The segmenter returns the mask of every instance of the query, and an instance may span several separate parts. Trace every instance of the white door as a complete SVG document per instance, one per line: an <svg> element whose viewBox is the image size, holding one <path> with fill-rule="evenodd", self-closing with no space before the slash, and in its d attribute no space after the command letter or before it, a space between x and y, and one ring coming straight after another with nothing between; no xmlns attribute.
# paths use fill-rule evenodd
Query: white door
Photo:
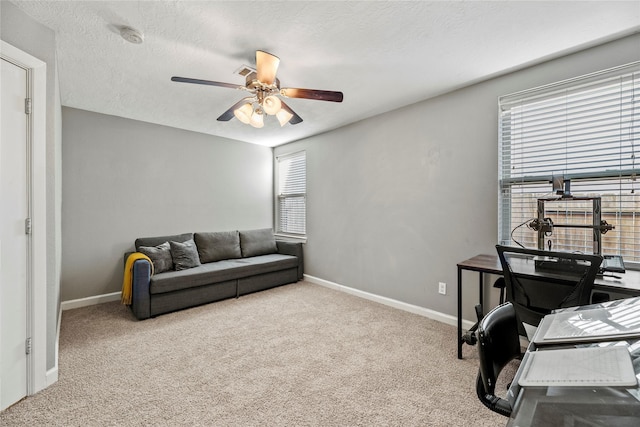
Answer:
<svg viewBox="0 0 640 427"><path fill-rule="evenodd" d="M25 219L29 216L28 171L28 123L25 111L25 100L27 96L28 75L26 70L3 59L0 60L1 82L0 86L1 98L0 114L1 118L0 153L0 402L1 411L27 395L27 357L25 349L27 334L27 290L29 250L28 236L25 231Z"/></svg>

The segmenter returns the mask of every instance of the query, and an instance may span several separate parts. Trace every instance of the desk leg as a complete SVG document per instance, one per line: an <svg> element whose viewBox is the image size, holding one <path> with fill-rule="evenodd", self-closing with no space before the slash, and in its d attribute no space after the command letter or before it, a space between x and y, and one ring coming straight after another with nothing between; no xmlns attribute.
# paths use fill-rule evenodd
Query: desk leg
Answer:
<svg viewBox="0 0 640 427"><path fill-rule="evenodd" d="M457 277L457 310L458 314L457 325L458 330L457 341L457 345L458 359L462 359L462 347L463 343L462 338L462 269L458 266Z"/></svg>
<svg viewBox="0 0 640 427"><path fill-rule="evenodd" d="M484 306L483 291L484 287L483 284L483 280L484 274L481 272L479 272L479 303L483 308L483 315L484 313Z"/></svg>

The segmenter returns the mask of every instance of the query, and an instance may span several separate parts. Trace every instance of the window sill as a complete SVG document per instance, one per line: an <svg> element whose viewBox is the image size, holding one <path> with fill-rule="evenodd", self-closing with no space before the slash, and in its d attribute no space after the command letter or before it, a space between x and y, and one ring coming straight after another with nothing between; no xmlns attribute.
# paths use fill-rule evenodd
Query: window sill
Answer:
<svg viewBox="0 0 640 427"><path fill-rule="evenodd" d="M295 242L306 243L307 241L307 236L300 236L287 234L279 233L274 233L274 236L279 240Z"/></svg>

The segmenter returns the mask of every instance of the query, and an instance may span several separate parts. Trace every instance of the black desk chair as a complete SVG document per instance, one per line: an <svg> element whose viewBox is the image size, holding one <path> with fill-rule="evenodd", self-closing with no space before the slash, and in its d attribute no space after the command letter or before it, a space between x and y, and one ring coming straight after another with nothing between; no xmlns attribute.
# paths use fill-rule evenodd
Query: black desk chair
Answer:
<svg viewBox="0 0 640 427"><path fill-rule="evenodd" d="M511 360L521 357L521 350L518 331L518 324L514 307L511 303L507 302L491 310L479 323L477 331L478 349L480 364L476 385L477 396L485 406L493 411L505 416L510 416L512 409L508 400L495 396L496 381L501 371Z"/></svg>
<svg viewBox="0 0 640 427"><path fill-rule="evenodd" d="M559 308L590 304L592 287L602 261L601 255L565 252L556 252L497 245L496 247L503 270L506 287L506 300L513 303L518 321L518 327L520 335L527 336L530 340L542 318L553 310Z"/></svg>

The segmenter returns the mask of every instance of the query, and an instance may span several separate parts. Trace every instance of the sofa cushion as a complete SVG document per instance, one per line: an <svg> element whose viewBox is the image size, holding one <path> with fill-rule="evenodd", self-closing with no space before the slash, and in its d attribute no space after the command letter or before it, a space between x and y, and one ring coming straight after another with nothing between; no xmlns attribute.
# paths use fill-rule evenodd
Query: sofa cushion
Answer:
<svg viewBox="0 0 640 427"><path fill-rule="evenodd" d="M188 269L199 266L200 262L195 242L191 239L183 243L172 241L169 242L174 265L177 271Z"/></svg>
<svg viewBox="0 0 640 427"><path fill-rule="evenodd" d="M235 231L219 232L195 233L194 237L201 263L206 263L228 259L241 258L240 239L238 231L234 230Z"/></svg>
<svg viewBox="0 0 640 427"><path fill-rule="evenodd" d="M293 268L297 268L298 264L298 258L294 256L279 254L269 254L265 255L257 256L252 257L232 260L229 261L237 266L244 274L242 277L254 276L266 273Z"/></svg>
<svg viewBox="0 0 640 427"><path fill-rule="evenodd" d="M150 282L150 293L155 294L176 291L189 288L220 283L270 272L293 268L297 268L298 260L295 256L276 254L272 254L257 257L229 260L225 260L204 264L187 270L175 271L170 271L151 277Z"/></svg>
<svg viewBox="0 0 640 427"><path fill-rule="evenodd" d="M275 238L272 229L255 229L257 230L239 231L242 256L245 257L249 257L277 253L277 248Z"/></svg>
<svg viewBox="0 0 640 427"><path fill-rule="evenodd" d="M188 240L193 239L193 233L184 233L184 234L164 236L154 237L147 237L139 238L135 240L135 246L136 250L139 250L140 246L146 246L150 247L157 246L165 242L175 241L176 242L184 242Z"/></svg>
<svg viewBox="0 0 640 427"><path fill-rule="evenodd" d="M160 273L174 269L169 242L165 242L157 246L140 246L138 251L149 257L153 263L154 273Z"/></svg>
<svg viewBox="0 0 640 427"><path fill-rule="evenodd" d="M227 260L224 260L213 263L203 264L197 267L185 270L164 272L163 274L152 276L150 280L150 294L156 294L169 292L227 281L236 279L240 274L240 270L233 270L234 264Z"/></svg>

